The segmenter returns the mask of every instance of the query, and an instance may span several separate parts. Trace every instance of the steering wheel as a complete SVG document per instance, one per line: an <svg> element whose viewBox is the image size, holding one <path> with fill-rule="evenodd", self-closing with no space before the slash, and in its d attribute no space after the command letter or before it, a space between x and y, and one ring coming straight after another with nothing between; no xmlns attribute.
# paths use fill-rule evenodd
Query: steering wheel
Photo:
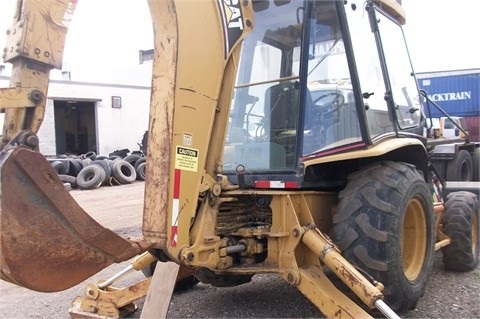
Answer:
<svg viewBox="0 0 480 319"><path fill-rule="evenodd" d="M328 117L339 111L339 109L343 106L345 102L345 98L340 91L333 91L327 92L322 94L313 100L314 105L319 108L322 115Z"/></svg>

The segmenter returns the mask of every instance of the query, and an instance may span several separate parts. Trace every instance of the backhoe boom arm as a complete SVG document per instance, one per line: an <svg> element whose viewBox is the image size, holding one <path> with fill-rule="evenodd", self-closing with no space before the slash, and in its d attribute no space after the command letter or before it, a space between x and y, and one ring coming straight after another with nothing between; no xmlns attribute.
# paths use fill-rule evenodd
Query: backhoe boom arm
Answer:
<svg viewBox="0 0 480 319"><path fill-rule="evenodd" d="M18 91L28 95L24 97L35 104L35 108L24 108L32 105L18 105L14 108L4 104L5 93L0 94L2 103L0 108L6 108L1 147L2 148L22 130L31 130L36 134L43 120L48 89L50 70L54 68L61 69L66 35L69 24L76 6L77 0L32 0L26 1L18 0L13 24L7 31L7 40L3 56L4 61L12 64L12 72L10 80L10 87L20 88L34 88L35 94L20 90Z"/></svg>

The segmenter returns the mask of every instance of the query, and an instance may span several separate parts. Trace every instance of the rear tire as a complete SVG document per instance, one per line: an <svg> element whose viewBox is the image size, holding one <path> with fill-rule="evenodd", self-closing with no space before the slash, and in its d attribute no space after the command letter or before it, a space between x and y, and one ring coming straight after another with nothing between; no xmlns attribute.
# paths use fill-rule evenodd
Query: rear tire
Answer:
<svg viewBox="0 0 480 319"><path fill-rule="evenodd" d="M184 266L180 266L177 277L174 289L175 292L186 290L194 286L200 282L193 274L193 270L190 269ZM142 272L147 278L152 276L155 270L157 261L142 269Z"/></svg>
<svg viewBox="0 0 480 319"><path fill-rule="evenodd" d="M476 194L462 191L451 193L447 196L447 200L445 204L445 212L442 217L441 222L443 226L443 232L451 238L451 243L442 248L444 267L448 270L462 272L473 270L478 266L480 252L479 221L480 217L479 204Z"/></svg>
<svg viewBox="0 0 480 319"><path fill-rule="evenodd" d="M446 174L446 181L472 181L473 169L472 159L469 152L465 150L460 150L454 157L451 161L448 162Z"/></svg>
<svg viewBox="0 0 480 319"><path fill-rule="evenodd" d="M480 147L476 147L473 153L472 159L473 165L473 173L472 180L475 181L480 181Z"/></svg>
<svg viewBox="0 0 480 319"><path fill-rule="evenodd" d="M437 172L444 181L446 178L447 161L443 160L437 160L433 162L433 164L435 167L437 171Z"/></svg>
<svg viewBox="0 0 480 319"><path fill-rule="evenodd" d="M337 212L333 218L333 238L347 260L365 271L385 286L384 293L386 303L395 311L404 312L414 308L419 298L424 294L433 263L435 236L434 228L435 222L431 193L421 174L412 165L392 162L379 162L349 176L347 186L339 195L340 200Z"/></svg>

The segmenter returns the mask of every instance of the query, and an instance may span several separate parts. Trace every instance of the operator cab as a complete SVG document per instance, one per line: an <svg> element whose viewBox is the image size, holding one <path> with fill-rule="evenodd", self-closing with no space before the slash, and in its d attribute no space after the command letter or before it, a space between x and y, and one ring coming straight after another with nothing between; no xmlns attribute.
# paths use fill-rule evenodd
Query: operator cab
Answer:
<svg viewBox="0 0 480 319"><path fill-rule="evenodd" d="M413 130L419 127L421 118L418 89L411 65L400 24L371 1L254 1L254 31L243 41L224 152L223 171L233 183L251 187L267 187L273 185L289 188L338 186L345 183L347 171L332 173L334 163L339 160L335 155L369 148L387 138L398 137L403 130Z"/></svg>

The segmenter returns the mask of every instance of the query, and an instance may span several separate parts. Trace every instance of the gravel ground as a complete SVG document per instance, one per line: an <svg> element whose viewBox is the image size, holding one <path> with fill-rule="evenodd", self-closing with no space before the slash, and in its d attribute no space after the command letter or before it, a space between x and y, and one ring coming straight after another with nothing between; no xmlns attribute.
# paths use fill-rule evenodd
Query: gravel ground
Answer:
<svg viewBox="0 0 480 319"><path fill-rule="evenodd" d="M309 301L295 288L276 276L270 275L256 275L251 283L231 288L217 288L201 284L186 292L174 294L168 314L170 318L307 318L323 317L314 305ZM455 273L444 271L442 261L442 255L438 251L436 258L433 272L425 296L417 303L417 308L400 316L404 318L480 318L480 267L473 271L466 273Z"/></svg>
<svg viewBox="0 0 480 319"><path fill-rule="evenodd" d="M186 291L173 293L167 318L322 318L322 313L294 287L285 282L276 275L256 275L250 283L235 287L227 288L217 288L201 283ZM435 265L425 296L417 303L417 308L400 316L404 318L480 318L480 267L473 271L465 273L454 273L444 271L441 259L441 253L437 253ZM78 295L82 295L86 282L62 292L49 294L30 291L2 281L0 285L0 318L69 318L68 311L72 300ZM126 263L111 266L90 279L88 282L96 282L101 279L107 278L124 267ZM119 287L143 278L142 273L133 273L128 280L118 283ZM136 303L139 307L138 311L133 314L128 318L140 318L143 299L139 299Z"/></svg>
<svg viewBox="0 0 480 319"><path fill-rule="evenodd" d="M255 275L251 283L229 288L217 288L201 283L186 291L173 293L167 318L323 318L321 312L294 287L290 285L276 275ZM443 269L441 252L436 252L434 267L425 296L417 303L417 308L401 316L403 318L480 318L480 267L471 272L461 273L448 272ZM67 290L57 293L41 293L28 290L0 280L0 318L69 318L68 310L73 299L78 295L82 295L87 283L109 278L129 264L125 263L110 266L87 281ZM97 219L104 225L125 236L137 236L140 232L141 218L134 218L136 213L141 217L141 210L134 211L133 208L138 206L133 199L142 196L134 186L128 186L128 192L122 192L124 199L131 203L129 216L136 222L128 227L122 227L118 222L118 215L124 213L120 208L110 207L111 215L103 214ZM120 287L144 278L140 271L115 284ZM78 201L83 201L91 205L95 203L85 191L75 195ZM140 309L129 318L140 318L143 298L135 302ZM97 197L109 198L108 190L94 190ZM99 208L95 206L95 212L101 214Z"/></svg>

